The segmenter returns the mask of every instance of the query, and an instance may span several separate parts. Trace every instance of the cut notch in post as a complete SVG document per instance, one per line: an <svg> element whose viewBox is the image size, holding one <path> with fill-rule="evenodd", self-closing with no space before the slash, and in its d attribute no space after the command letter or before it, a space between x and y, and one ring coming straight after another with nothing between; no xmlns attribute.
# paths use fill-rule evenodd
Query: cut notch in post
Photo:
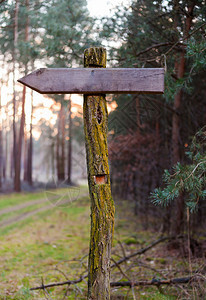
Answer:
<svg viewBox="0 0 206 300"><path fill-rule="evenodd" d="M106 184L107 182L107 175L103 174L99 175L95 175L94 177L94 180L95 184Z"/></svg>

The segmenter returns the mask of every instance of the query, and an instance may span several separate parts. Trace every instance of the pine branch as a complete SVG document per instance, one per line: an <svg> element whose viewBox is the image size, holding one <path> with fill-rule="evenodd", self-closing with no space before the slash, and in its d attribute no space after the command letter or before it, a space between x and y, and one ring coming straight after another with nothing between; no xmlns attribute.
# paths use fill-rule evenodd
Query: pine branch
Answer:
<svg viewBox="0 0 206 300"><path fill-rule="evenodd" d="M199 166L200 165L203 163L206 163L206 160L204 161L199 162L190 174L185 180L189 179L195 171Z"/></svg>

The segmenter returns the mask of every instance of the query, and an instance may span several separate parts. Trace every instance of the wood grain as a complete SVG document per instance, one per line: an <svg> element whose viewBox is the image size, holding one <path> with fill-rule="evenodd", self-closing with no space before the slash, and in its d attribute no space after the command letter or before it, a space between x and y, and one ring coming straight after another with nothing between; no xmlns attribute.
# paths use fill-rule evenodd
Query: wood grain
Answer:
<svg viewBox="0 0 206 300"><path fill-rule="evenodd" d="M74 68L68 69L64 68L50 69L43 68L37 70L18 80L18 81L40 93L45 94L119 94L149 93L164 93L164 68L87 68Z"/></svg>

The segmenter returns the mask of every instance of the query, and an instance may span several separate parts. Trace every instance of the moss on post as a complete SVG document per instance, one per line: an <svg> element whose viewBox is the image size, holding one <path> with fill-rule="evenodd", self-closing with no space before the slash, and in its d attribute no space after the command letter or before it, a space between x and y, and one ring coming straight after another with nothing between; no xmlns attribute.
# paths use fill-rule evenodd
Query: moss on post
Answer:
<svg viewBox="0 0 206 300"><path fill-rule="evenodd" d="M89 188L91 201L91 231L90 242L89 265L88 288L88 299L108 300L110 297L110 259L112 243L112 239L114 226L114 205L111 193L108 159L107 133L108 131L108 113L107 111L105 95L86 95L84 98L84 106L83 110L84 114L84 127L86 144L87 162ZM103 48L90 48L85 50L84 59L84 67L106 67L106 50Z"/></svg>

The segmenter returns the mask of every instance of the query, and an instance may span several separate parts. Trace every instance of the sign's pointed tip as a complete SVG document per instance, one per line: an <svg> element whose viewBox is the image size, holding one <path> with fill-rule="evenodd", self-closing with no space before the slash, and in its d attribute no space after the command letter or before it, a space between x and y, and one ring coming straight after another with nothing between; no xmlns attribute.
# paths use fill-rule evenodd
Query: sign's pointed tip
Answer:
<svg viewBox="0 0 206 300"><path fill-rule="evenodd" d="M24 78L25 78L25 76L21 78L20 78L16 81L19 82L22 84L25 84Z"/></svg>
<svg viewBox="0 0 206 300"><path fill-rule="evenodd" d="M36 85L31 82L31 84L28 80L28 76L29 78L30 74L32 75L34 73L31 73L29 74L23 77L18 79L17 82L18 82L24 85L29 88L30 88L35 91L42 94L42 93L36 86Z"/></svg>
<svg viewBox="0 0 206 300"><path fill-rule="evenodd" d="M22 83L23 83L22 80L22 78L21 78L16 81Z"/></svg>

